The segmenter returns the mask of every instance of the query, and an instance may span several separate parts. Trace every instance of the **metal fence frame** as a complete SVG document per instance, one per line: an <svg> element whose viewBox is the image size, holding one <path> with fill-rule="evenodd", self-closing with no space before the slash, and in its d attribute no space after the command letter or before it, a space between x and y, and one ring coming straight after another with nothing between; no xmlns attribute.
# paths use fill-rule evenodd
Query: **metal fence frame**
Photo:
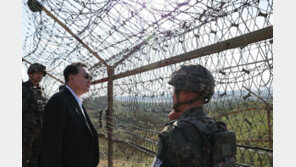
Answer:
<svg viewBox="0 0 296 167"><path fill-rule="evenodd" d="M244 47L250 44L262 41L273 38L273 26L271 26L249 33L236 37L220 42L192 51L163 60L134 69L120 74L114 75L114 71L118 65L126 59L135 52L135 50L130 52L131 53L124 57L112 66L109 65L100 57L86 44L80 39L67 27L52 14L44 7L40 10L42 10L59 24L69 33L91 53L107 68L108 77L97 80L92 82L93 85L105 82L107 82L108 88L108 109L106 113L107 117L107 127L108 131L107 136L101 135L100 134L100 138L108 139L108 166L113 167L113 147L114 143L126 145L125 141L117 141L113 139L113 126L112 128L113 119L112 119L114 111L114 96L113 94L114 80L134 75L166 66L201 57L221 52L226 50L240 47ZM252 91L245 88L247 90L252 94L256 96L266 104L266 107L261 109L267 111L268 125L268 131L269 135L268 142L271 148L272 148L272 132L271 118L272 106L266 102L258 96ZM269 152L272 152L272 149L264 149L250 146L237 145L238 148L249 149L257 149ZM140 148L136 146L135 149L144 153L152 157L155 153ZM63 84L63 82L51 74L47 74L51 77ZM228 113L228 115L234 114L242 112L247 112L247 110L243 111ZM31 64L30 62L23 58L22 61ZM221 117L226 115L217 115L216 117ZM143 45L146 43L144 42L139 45ZM137 49L141 47L135 47ZM271 160L272 163L272 157Z"/></svg>

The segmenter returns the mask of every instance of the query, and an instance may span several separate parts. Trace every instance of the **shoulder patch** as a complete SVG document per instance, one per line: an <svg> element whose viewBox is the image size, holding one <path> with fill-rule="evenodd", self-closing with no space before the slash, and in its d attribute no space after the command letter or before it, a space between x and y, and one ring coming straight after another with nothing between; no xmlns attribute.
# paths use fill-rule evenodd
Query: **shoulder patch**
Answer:
<svg viewBox="0 0 296 167"><path fill-rule="evenodd" d="M160 167L162 165L162 161L160 159L156 159L154 163L153 167Z"/></svg>

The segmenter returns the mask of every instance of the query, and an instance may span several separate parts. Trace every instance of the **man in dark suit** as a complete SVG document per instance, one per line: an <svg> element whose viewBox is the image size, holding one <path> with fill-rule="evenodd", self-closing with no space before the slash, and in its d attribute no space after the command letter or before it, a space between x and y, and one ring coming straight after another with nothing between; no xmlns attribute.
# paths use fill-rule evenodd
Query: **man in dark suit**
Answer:
<svg viewBox="0 0 296 167"><path fill-rule="evenodd" d="M45 107L43 118L42 155L41 166L46 167L95 167L98 165L99 161L98 135L88 116L86 111L82 104L80 97L83 94L89 91L91 81L91 77L86 69L86 65L82 63L74 63L65 67L64 74L66 86L62 90L51 97Z"/></svg>

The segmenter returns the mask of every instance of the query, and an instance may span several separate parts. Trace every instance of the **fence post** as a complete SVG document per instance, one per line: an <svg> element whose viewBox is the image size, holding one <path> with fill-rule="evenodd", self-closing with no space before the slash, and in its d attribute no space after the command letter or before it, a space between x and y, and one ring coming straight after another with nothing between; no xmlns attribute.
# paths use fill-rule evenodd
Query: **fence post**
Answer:
<svg viewBox="0 0 296 167"><path fill-rule="evenodd" d="M107 132L108 138L108 167L113 167L113 141L112 143L113 129L112 125L113 123L113 110L114 112L113 105L113 84L114 68L109 66L107 67L108 79L108 109L106 115L107 113L107 126L108 134Z"/></svg>
<svg viewBox="0 0 296 167"><path fill-rule="evenodd" d="M271 132L272 132L271 117L271 111L270 104L267 103L266 106L267 113L268 129L268 137L269 145L272 150L273 147L273 141ZM271 157L270 161L271 166L273 166L273 157Z"/></svg>
<svg viewBox="0 0 296 167"><path fill-rule="evenodd" d="M268 123L268 136L269 144L270 148L273 148L273 144L271 130L272 132L271 126L272 128L271 121L271 112L269 104L267 107L267 117L268 121L267 119Z"/></svg>

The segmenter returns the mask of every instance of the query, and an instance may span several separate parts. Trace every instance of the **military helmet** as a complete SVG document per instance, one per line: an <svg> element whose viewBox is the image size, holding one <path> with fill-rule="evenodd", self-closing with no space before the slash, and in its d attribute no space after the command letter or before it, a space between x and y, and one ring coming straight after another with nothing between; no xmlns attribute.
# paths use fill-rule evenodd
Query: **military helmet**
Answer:
<svg viewBox="0 0 296 167"><path fill-rule="evenodd" d="M167 82L171 85L175 87L175 90L179 90L196 92L197 93L204 99L206 104L209 100L210 100L214 93L214 79L210 71L201 65L197 64L198 65L192 64L185 64L180 67L172 74L171 79Z"/></svg>
<svg viewBox="0 0 296 167"><path fill-rule="evenodd" d="M37 63L33 63L35 64L31 64L28 69L27 74L29 74L33 73L37 71L42 71L44 74L45 77L46 73L46 67L44 65Z"/></svg>

